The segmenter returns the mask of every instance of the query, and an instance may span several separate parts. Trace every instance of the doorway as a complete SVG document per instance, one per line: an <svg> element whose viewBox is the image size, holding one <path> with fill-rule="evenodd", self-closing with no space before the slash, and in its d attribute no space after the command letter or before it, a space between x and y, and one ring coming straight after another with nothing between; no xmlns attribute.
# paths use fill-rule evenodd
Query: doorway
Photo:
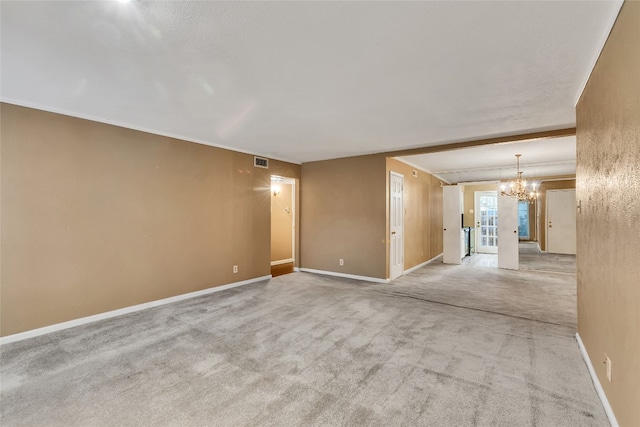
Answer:
<svg viewBox="0 0 640 427"><path fill-rule="evenodd" d="M547 252L559 254L576 254L576 194L575 189L565 189L561 190L547 190L546 197L546 202L547 210L546 214L547 226Z"/></svg>
<svg viewBox="0 0 640 427"><path fill-rule="evenodd" d="M476 229L476 249L478 253L487 253L494 254L498 253L498 204L497 191L477 191L474 194L475 201L474 206Z"/></svg>
<svg viewBox="0 0 640 427"><path fill-rule="evenodd" d="M273 277L293 272L295 263L295 179L273 176L271 178L271 273Z"/></svg>
<svg viewBox="0 0 640 427"><path fill-rule="evenodd" d="M390 195L390 213L389 217L390 225L389 229L390 235L390 247L389 262L390 266L389 271L391 280L400 277L404 272L404 241L403 237L404 215L403 196L404 176L394 172L390 172L390 179L389 183Z"/></svg>

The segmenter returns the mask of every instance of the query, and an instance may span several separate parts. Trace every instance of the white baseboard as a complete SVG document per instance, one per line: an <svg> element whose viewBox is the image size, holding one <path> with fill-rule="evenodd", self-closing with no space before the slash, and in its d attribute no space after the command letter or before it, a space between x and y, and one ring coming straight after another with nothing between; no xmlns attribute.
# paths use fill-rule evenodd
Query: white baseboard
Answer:
<svg viewBox="0 0 640 427"><path fill-rule="evenodd" d="M300 268L299 271L317 274L346 278L365 281L379 283L390 283L390 279L385 279L363 276L342 273L336 272L319 270L304 268Z"/></svg>
<svg viewBox="0 0 640 427"><path fill-rule="evenodd" d="M421 268L432 262L438 258L442 257L443 254L442 253L438 255L429 260L424 262L420 264L405 270L403 274L408 274Z"/></svg>
<svg viewBox="0 0 640 427"><path fill-rule="evenodd" d="M292 258L288 259L273 261L269 264L272 266L280 265L289 263L293 263L295 260Z"/></svg>
<svg viewBox="0 0 640 427"><path fill-rule="evenodd" d="M577 341L584 360L587 366L593 383L597 393L603 405L606 414L612 427L620 427L616 419L613 411L609 403L605 393L597 376L594 369L585 347L578 333L576 333L576 339Z"/></svg>
<svg viewBox="0 0 640 427"><path fill-rule="evenodd" d="M300 272L301 271L299 267L294 267L294 272Z"/></svg>
<svg viewBox="0 0 640 427"><path fill-rule="evenodd" d="M154 307L205 295L245 285L270 279L272 275L267 275L255 278L232 283L202 290L188 293L127 307L59 323L3 337L0 338L0 345L7 344L19 341L74 327L139 311Z"/></svg>

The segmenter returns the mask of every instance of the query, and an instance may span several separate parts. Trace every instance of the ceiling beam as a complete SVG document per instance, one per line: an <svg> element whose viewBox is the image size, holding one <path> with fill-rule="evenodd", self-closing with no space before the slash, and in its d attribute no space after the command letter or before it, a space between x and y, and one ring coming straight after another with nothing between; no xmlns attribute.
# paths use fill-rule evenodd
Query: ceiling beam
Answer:
<svg viewBox="0 0 640 427"><path fill-rule="evenodd" d="M505 144L529 140L557 138L576 135L576 127L547 131L499 137L468 141L451 143L439 145L417 148L401 150L384 153L389 157L409 156L455 150L468 148L487 145Z"/></svg>
<svg viewBox="0 0 640 427"><path fill-rule="evenodd" d="M457 173L479 172L500 170L501 171L509 171L516 170L517 166L511 165L504 165L486 166L469 168L459 169L452 169L434 170L428 173L436 174ZM532 163L520 166L520 170L530 174L531 170L539 167L565 165L575 166L577 160L562 160L560 161L555 161Z"/></svg>

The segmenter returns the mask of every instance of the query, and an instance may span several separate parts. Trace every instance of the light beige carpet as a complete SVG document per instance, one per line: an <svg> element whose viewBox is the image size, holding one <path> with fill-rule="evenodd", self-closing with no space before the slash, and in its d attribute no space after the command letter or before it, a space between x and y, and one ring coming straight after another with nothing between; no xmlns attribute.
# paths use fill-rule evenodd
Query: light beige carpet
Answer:
<svg viewBox="0 0 640 427"><path fill-rule="evenodd" d="M450 267L435 263L390 284L375 284L299 273L76 328L1 347L1 425L8 426L307 426L311 425L394 426L604 426L608 423L575 342L575 287L565 274L487 271L462 266Z"/></svg>

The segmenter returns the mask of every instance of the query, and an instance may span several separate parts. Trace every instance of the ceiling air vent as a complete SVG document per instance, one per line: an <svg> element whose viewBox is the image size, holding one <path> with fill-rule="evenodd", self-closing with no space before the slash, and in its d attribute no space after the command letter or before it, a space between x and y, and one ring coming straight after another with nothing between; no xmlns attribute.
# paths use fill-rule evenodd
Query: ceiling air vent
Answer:
<svg viewBox="0 0 640 427"><path fill-rule="evenodd" d="M254 156L254 166L256 167L268 169L269 167L269 159L260 157Z"/></svg>

